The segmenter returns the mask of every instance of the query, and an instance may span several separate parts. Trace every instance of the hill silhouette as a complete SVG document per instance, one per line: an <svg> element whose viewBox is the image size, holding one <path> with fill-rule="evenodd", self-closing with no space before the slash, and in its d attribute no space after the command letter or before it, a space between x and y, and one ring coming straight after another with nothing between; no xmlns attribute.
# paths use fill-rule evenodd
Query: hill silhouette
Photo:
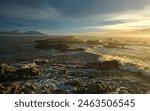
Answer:
<svg viewBox="0 0 150 111"><path fill-rule="evenodd" d="M16 30L12 30L14 31L0 31L0 36L47 36L47 34L41 32L35 31L29 31L23 32Z"/></svg>

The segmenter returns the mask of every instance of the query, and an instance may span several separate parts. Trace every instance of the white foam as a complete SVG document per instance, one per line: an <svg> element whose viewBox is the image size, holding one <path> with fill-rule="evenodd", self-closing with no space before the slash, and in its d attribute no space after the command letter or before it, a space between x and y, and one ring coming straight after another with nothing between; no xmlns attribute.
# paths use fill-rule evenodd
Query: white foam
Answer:
<svg viewBox="0 0 150 111"><path fill-rule="evenodd" d="M142 74L147 77L150 77L150 66L147 64L141 61L134 59L128 58L124 56L125 57L121 57L115 56L107 55L96 53L91 49L87 49L86 51L90 53L94 53L95 54L100 55L99 61L103 61L102 62L104 61L115 60L119 61L120 65L119 69L120 68L122 70L128 71L139 74Z"/></svg>
<svg viewBox="0 0 150 111"><path fill-rule="evenodd" d="M138 64L134 64L134 65L131 63L122 63L120 67L120 69L132 72L137 73L143 74L145 76L150 77L150 68L147 68L147 67L143 65L143 66Z"/></svg>

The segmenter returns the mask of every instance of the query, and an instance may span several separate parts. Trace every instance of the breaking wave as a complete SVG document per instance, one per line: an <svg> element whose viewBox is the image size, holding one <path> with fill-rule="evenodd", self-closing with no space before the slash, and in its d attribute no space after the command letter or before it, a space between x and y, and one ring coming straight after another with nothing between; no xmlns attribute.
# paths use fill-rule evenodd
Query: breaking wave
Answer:
<svg viewBox="0 0 150 111"><path fill-rule="evenodd" d="M129 71L134 73L141 74L147 77L150 77L150 66L147 64L139 60L129 58L125 57L114 56L102 54L96 53L91 49L87 49L86 51L90 53L94 53L95 54L100 55L99 60L100 61L104 62L103 61L117 60L120 64L119 69L126 71Z"/></svg>

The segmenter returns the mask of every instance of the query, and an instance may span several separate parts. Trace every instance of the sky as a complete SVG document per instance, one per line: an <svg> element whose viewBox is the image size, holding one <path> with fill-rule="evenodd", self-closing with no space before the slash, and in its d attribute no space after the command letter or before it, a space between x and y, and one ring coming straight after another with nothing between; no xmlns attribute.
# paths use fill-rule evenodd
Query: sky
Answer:
<svg viewBox="0 0 150 111"><path fill-rule="evenodd" d="M51 34L57 34L78 33L102 32L111 31L129 30L136 29L143 29L150 28L150 0L0 0L0 30L22 30L20 31L35 30L45 32Z"/></svg>

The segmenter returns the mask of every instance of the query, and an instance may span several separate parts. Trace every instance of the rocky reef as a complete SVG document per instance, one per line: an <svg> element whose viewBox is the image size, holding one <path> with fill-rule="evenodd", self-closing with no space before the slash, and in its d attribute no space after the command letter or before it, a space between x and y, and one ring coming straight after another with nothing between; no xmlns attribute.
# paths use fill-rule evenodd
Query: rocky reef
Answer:
<svg viewBox="0 0 150 111"><path fill-rule="evenodd" d="M150 85L150 80L140 76L139 74L133 73L119 69L120 64L117 60L103 61L104 62L99 61L99 55L94 54L86 52L84 48L70 49L70 43L84 42L77 39L65 39L66 40L64 43L64 39L58 40L52 39L48 39L46 40L36 41L35 50L32 49L31 58L23 61L15 62L8 64L4 63L0 65L0 93L5 94L11 94L9 93L16 94L114 94L119 93L117 94L140 93L149 93ZM99 41L87 41L91 44L99 44ZM27 55L30 52L28 51Z"/></svg>
<svg viewBox="0 0 150 111"><path fill-rule="evenodd" d="M40 69L40 66L39 65L47 64L49 61L46 59L36 59L34 60L32 61L34 62L30 62L32 63L26 61L24 62L16 63L11 65L5 64L1 64L0 67L0 82L10 81L21 80L32 78L33 78L43 73L42 72Z"/></svg>
<svg viewBox="0 0 150 111"><path fill-rule="evenodd" d="M115 69L118 69L119 65L119 62L115 60L110 60L112 61L106 61L102 62L98 61L96 62L90 62L86 64L85 63L85 67L91 68L95 68L101 70Z"/></svg>
<svg viewBox="0 0 150 111"><path fill-rule="evenodd" d="M10 65L6 64L2 64L0 67L1 71L0 78L0 93L7 94L13 93L18 94L44 94L42 93L51 94L71 94L69 93L78 94L106 94L121 93L119 94L126 93L124 94L131 93L143 93L143 91L147 91L145 87L145 90L140 90L144 87L142 86L139 88L133 88L130 79L134 77L136 78L136 74L131 78L129 73L125 73L125 72L118 69L119 62L115 61L107 61L100 63L102 62L97 61L98 57L97 55L92 54L82 51L73 51L70 59L69 59L71 52L69 52L69 54L66 52L62 54L57 55L53 55L53 58L45 59L34 59L30 61L26 61L17 63L14 63ZM132 83L133 84L138 84L139 80ZM124 78L128 76L129 76L128 78L124 79Z"/></svg>

